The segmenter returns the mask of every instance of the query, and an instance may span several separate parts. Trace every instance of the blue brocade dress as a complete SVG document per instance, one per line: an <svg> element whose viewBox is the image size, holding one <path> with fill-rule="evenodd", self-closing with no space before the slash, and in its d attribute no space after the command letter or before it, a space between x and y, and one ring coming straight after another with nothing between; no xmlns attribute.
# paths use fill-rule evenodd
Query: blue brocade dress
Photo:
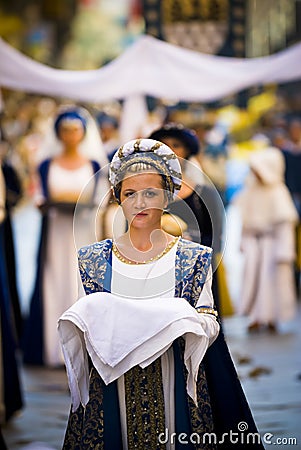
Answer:
<svg viewBox="0 0 301 450"><path fill-rule="evenodd" d="M124 387L127 435L127 443L124 443L122 429L125 418L119 400L118 381L105 385L103 381L91 363L89 401L85 408L81 404L75 412L70 412L63 448L69 450L94 448L108 450L130 449L150 450L170 448L158 440L159 435L166 432L165 420L166 416L163 385L167 381L162 379L161 359L159 358L144 369L137 365L124 374ZM259 435L253 444L247 445L247 433L258 433L255 424L221 330L218 337L208 349L199 369L197 384L198 408L186 393L186 371L183 359L183 339L179 338L173 343L174 375L174 427L177 437L181 433L195 438L183 444L177 439L173 448L178 449L206 449L223 448L244 449L249 447L256 449L263 449ZM199 299L209 271L211 259L211 249L180 238L176 249L174 265L174 296L186 299L194 308ZM83 248L79 251L79 264L81 277L86 294L97 292L111 292L112 284L112 240L105 240ZM232 443L226 439L221 443L223 433L237 432L239 422L246 422L248 428L246 432L241 431L241 443ZM213 432L216 439L209 439Z"/></svg>

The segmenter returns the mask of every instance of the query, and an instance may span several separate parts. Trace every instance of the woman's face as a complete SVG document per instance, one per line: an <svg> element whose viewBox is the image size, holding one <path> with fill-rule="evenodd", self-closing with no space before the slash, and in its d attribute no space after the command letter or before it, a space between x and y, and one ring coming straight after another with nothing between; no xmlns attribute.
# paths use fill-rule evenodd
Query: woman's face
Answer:
<svg viewBox="0 0 301 450"><path fill-rule="evenodd" d="M76 121L72 122L73 121L66 123L62 122L59 128L59 134L58 136L61 141L67 146L74 146L79 144L82 140L85 134L84 129L82 124Z"/></svg>
<svg viewBox="0 0 301 450"><path fill-rule="evenodd" d="M141 172L143 173L129 174L123 179L121 186L120 197L122 209L130 227L143 229L144 228L156 229L161 228L161 218L163 209L167 206L167 197L164 191L161 175L156 172Z"/></svg>
<svg viewBox="0 0 301 450"><path fill-rule="evenodd" d="M178 139L173 137L165 137L161 139L159 139L173 150L177 157L184 159L187 159L189 155L188 151L187 151L186 147L181 140Z"/></svg>

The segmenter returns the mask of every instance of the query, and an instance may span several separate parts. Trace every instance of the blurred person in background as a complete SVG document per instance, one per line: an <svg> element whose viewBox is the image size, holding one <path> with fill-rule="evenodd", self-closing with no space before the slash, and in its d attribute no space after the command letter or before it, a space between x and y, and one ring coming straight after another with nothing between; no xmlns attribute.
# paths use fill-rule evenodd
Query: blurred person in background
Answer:
<svg viewBox="0 0 301 450"><path fill-rule="evenodd" d="M18 171L21 177L24 194L25 199L32 201L36 191L36 179L37 159L44 141L46 135L53 122L53 118L57 110L57 105L55 99L42 97L32 101L33 105L33 109L27 130L20 136L15 146L16 153L18 156Z"/></svg>
<svg viewBox="0 0 301 450"><path fill-rule="evenodd" d="M287 134L285 129L281 128L274 128L271 130L270 137L270 143L271 145L280 149L282 149L286 147L287 141Z"/></svg>
<svg viewBox="0 0 301 450"><path fill-rule="evenodd" d="M217 307L221 316L232 314L233 311L223 265L221 259L223 235L223 230L225 219L223 203L216 188L214 186L204 174L200 165L200 154L202 151L198 137L194 130L185 127L181 124L173 123L168 123L161 127L151 133L150 138L163 142L171 148L179 158L181 164L183 180L181 189L177 198L174 202L170 203L168 207L168 215L163 215L164 227L168 226L167 218L169 214L184 221L186 226L183 236L191 240L213 248L213 274L212 289Z"/></svg>
<svg viewBox="0 0 301 450"><path fill-rule="evenodd" d="M228 157L228 143L229 137L226 128L217 122L207 129L203 136L202 155L201 155L203 171L210 179L218 191L225 205L227 204L226 192L227 176L226 168ZM200 133L199 129L198 133Z"/></svg>
<svg viewBox="0 0 301 450"><path fill-rule="evenodd" d="M5 218L3 222L4 244L6 266L8 281L8 287L12 304L13 312L13 317L15 324L16 333L18 341L20 340L22 332L22 317L16 272L16 258L14 234L12 224L14 208L16 207L22 198L23 193L21 180L17 171L9 159L9 143L4 140L3 132L2 135L3 139L1 141L1 130L0 132L0 160L5 183L6 200L5 203Z"/></svg>
<svg viewBox="0 0 301 450"><path fill-rule="evenodd" d="M249 162L250 172L246 180L244 188L234 198L233 202L238 208L242 225L241 242L240 247L244 257L244 270L242 279L240 303L237 312L248 317L248 332L256 332L262 330L276 331L279 323L292 319L296 312L296 297L293 268L296 255L295 240L295 228L298 218L298 214L284 180L285 162L281 151L276 148L271 147L252 153Z"/></svg>
<svg viewBox="0 0 301 450"><path fill-rule="evenodd" d="M96 208L98 200L106 194L108 186L107 176L100 172L100 162L105 167L106 161L96 123L85 109L74 106L66 107L60 110L54 119L54 123L45 139L45 147L41 151L41 162L38 168L38 191L35 198L42 215L42 222L37 264L36 278L25 328L23 343L23 357L26 364L44 364L50 367L61 367L63 360L57 334L57 320L64 310L73 304L78 294L78 274L76 248L94 241L97 230Z"/></svg>
<svg viewBox="0 0 301 450"><path fill-rule="evenodd" d="M299 219L296 228L296 248L297 254L295 268L295 276L297 292L300 297L301 287L301 119L295 118L288 123L288 139L281 147L285 160L285 182L291 194L293 201L298 212L298 217Z"/></svg>
<svg viewBox="0 0 301 450"><path fill-rule="evenodd" d="M111 160L116 150L120 145L119 130L119 120L115 116L108 114L104 112L101 112L96 115L96 118L100 133L103 144L103 148L109 160Z"/></svg>
<svg viewBox="0 0 301 450"><path fill-rule="evenodd" d="M17 334L14 320L13 319L13 310L10 296L9 285L6 266L5 245L4 241L5 236L3 223L6 215L6 195L5 182L1 167L0 168L0 333L0 422L0 426L6 422L23 407L23 402L22 393L19 375L17 355Z"/></svg>

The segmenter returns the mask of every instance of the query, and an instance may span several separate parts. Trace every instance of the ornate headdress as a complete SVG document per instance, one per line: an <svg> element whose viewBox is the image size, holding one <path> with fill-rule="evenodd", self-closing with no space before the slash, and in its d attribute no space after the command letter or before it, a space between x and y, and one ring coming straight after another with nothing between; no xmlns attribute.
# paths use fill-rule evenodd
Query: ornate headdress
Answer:
<svg viewBox="0 0 301 450"><path fill-rule="evenodd" d="M154 168L158 173L162 175L165 181L166 190L170 193L171 198L176 196L180 189L182 177L180 164L178 159L174 152L166 145L152 139L139 139L135 140L132 140L120 147L114 155L110 165L109 176L110 182L114 190L117 200L119 196L116 187L122 180L125 174L133 164L143 163Z"/></svg>

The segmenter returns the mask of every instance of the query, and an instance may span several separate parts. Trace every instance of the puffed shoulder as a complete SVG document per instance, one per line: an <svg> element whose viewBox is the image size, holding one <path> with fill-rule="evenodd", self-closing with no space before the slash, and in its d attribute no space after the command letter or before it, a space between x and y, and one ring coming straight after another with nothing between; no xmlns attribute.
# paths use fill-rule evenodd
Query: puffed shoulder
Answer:
<svg viewBox="0 0 301 450"><path fill-rule="evenodd" d="M112 243L111 239L107 239L82 247L78 252L78 260L81 277L83 282L85 286L86 291L91 288L90 284L91 282L95 283L103 289L106 278L110 272L110 264L109 262L111 253ZM88 282L86 277L88 277Z"/></svg>
<svg viewBox="0 0 301 450"><path fill-rule="evenodd" d="M110 239L106 239L101 241L100 241L81 247L78 251L78 258L81 259L86 257L86 255L96 254L102 253L105 251L109 250L112 246L112 240Z"/></svg>
<svg viewBox="0 0 301 450"><path fill-rule="evenodd" d="M184 251L185 249L189 250L192 250L202 252L206 252L210 255L212 254L213 250L211 247L200 244L186 239L180 238L179 243Z"/></svg>

